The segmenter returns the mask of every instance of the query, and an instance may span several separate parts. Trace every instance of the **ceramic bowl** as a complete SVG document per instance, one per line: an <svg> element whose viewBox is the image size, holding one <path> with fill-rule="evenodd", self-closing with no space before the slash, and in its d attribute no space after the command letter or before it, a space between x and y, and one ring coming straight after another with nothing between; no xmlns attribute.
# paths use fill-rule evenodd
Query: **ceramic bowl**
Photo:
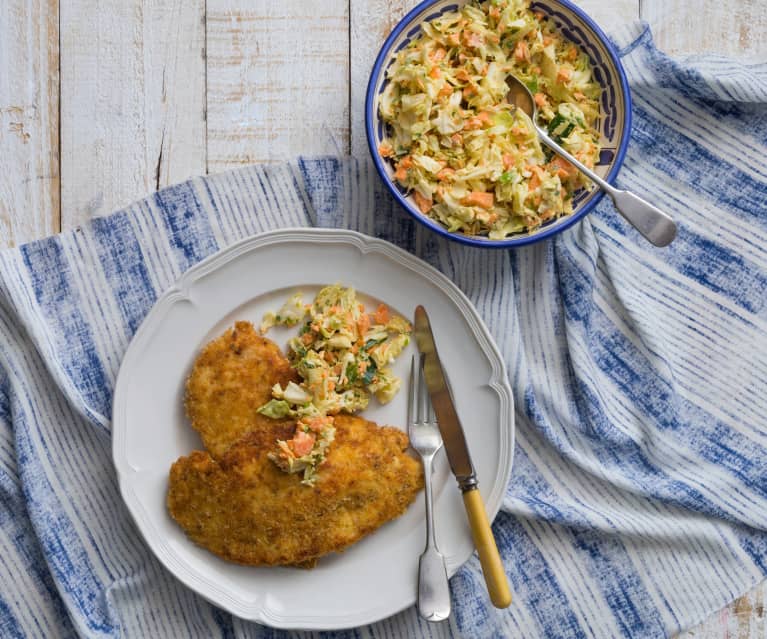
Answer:
<svg viewBox="0 0 767 639"><path fill-rule="evenodd" d="M378 155L378 146L386 136L386 124L379 115L379 100L386 86L386 72L397 53L419 35L422 23L433 20L446 12L457 10L466 1L446 0L426 0L417 6L401 20L383 44L372 70L366 94L365 115L368 144L375 165L385 185L399 203L418 221L444 237L472 246L491 248L508 248L525 245L548 238L570 227L590 212L603 196L603 191L581 189L574 194L572 214L551 221L532 231L512 235L502 240L496 240L449 231L439 223L420 212L411 193L396 183L393 177L394 169L392 163ZM595 171L609 182L613 182L622 164L629 138L631 121L631 99L626 75L615 50L607 37L589 16L567 0L533 0L530 6L533 11L541 11L552 19L562 34L588 54L591 60L595 80L602 86L600 130L601 153Z"/></svg>

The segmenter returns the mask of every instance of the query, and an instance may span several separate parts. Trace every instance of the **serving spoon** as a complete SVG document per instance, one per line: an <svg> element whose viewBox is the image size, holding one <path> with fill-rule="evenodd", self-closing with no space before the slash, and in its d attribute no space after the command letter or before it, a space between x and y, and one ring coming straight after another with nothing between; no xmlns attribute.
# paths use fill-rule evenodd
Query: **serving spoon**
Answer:
<svg viewBox="0 0 767 639"><path fill-rule="evenodd" d="M543 143L577 168L611 197L618 212L651 243L659 247L667 246L676 236L676 224L670 216L632 192L615 188L579 161L553 140L537 121L537 110L533 96L525 84L513 76L508 76L509 91L507 97L508 102L520 109L530 117L540 139Z"/></svg>

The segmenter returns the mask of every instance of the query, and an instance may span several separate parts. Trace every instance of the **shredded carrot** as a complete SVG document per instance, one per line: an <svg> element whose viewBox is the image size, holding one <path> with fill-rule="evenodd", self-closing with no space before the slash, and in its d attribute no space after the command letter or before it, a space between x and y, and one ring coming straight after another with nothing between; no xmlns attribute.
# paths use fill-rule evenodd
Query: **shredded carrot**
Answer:
<svg viewBox="0 0 767 639"><path fill-rule="evenodd" d="M430 58L435 62L439 62L445 58L447 51L443 48L438 48L430 54Z"/></svg>
<svg viewBox="0 0 767 639"><path fill-rule="evenodd" d="M309 420L306 424L309 428L311 430L315 432L321 431L323 427L332 423L333 422L333 418L329 416L317 416Z"/></svg>
<svg viewBox="0 0 767 639"><path fill-rule="evenodd" d="M468 30L464 30L462 33L463 42L469 47L478 48L484 44L484 40L482 36L472 31Z"/></svg>
<svg viewBox="0 0 767 639"><path fill-rule="evenodd" d="M478 117L470 117L466 122L464 126L464 130L470 131L475 130L482 128L482 123Z"/></svg>
<svg viewBox="0 0 767 639"><path fill-rule="evenodd" d="M433 201L429 198L424 197L420 192L414 190L414 198L419 209L422 213L426 213L431 209L433 205Z"/></svg>
<svg viewBox="0 0 767 639"><path fill-rule="evenodd" d="M557 73L556 80L563 83L569 80L572 75L572 71L568 68L564 67L560 67Z"/></svg>
<svg viewBox="0 0 767 639"><path fill-rule="evenodd" d="M532 171L533 175L530 179L529 188L531 191L537 189L541 184L544 176L543 171L538 165L528 165L527 168L528 170Z"/></svg>
<svg viewBox="0 0 767 639"><path fill-rule="evenodd" d="M482 208L488 209L492 207L494 202L494 194L480 191L473 191L461 200L461 204L468 206L478 206Z"/></svg>
<svg viewBox="0 0 767 639"><path fill-rule="evenodd" d="M370 319L369 314L363 313L357 323L357 327L358 333L361 337L366 333L370 326Z"/></svg>
<svg viewBox="0 0 767 639"><path fill-rule="evenodd" d="M397 165L397 169L394 175L395 178L400 181L405 181L407 178L407 169L411 168L413 165L412 159L410 155L406 155Z"/></svg>
<svg viewBox="0 0 767 639"><path fill-rule="evenodd" d="M385 304L381 303L378 307L374 315L374 319L377 324L387 324L390 319L390 313L388 308Z"/></svg>
<svg viewBox="0 0 767 639"><path fill-rule="evenodd" d="M293 450L296 456L300 457L309 453L313 448L315 440L315 436L311 434L298 430L291 441Z"/></svg>
<svg viewBox="0 0 767 639"><path fill-rule="evenodd" d="M519 61L530 61L530 53L527 44L524 40L520 40L517 44L515 48L514 55Z"/></svg>
<svg viewBox="0 0 767 639"><path fill-rule="evenodd" d="M439 67L435 66L430 69L428 76L432 78L433 79L439 79L441 76L441 71Z"/></svg>
<svg viewBox="0 0 767 639"><path fill-rule="evenodd" d="M384 142L379 145L378 150L379 154L383 157L392 157L394 153L392 146L388 143Z"/></svg>
<svg viewBox="0 0 767 639"><path fill-rule="evenodd" d="M466 82L470 81L470 77L468 73L465 69L461 68L455 72L455 75L456 79L462 82Z"/></svg>
<svg viewBox="0 0 767 639"><path fill-rule="evenodd" d="M548 103L546 95L540 92L534 94L534 98L535 102L538 107L545 107Z"/></svg>
<svg viewBox="0 0 767 639"><path fill-rule="evenodd" d="M440 170L436 175L437 179L441 181L445 181L455 174L455 170L451 168L447 167Z"/></svg>
<svg viewBox="0 0 767 639"><path fill-rule="evenodd" d="M577 170L570 162L558 156L551 161L550 165L553 171L562 179L566 179L572 177L577 174Z"/></svg>

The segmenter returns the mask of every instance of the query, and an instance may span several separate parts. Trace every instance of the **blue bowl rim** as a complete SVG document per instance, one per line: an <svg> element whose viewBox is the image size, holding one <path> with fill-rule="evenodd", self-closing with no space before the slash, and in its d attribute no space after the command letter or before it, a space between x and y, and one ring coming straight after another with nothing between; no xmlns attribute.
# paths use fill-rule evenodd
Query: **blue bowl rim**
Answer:
<svg viewBox="0 0 767 639"><path fill-rule="evenodd" d="M538 242L566 230L585 216L601 201L605 194L602 190L589 200L583 208L563 221L531 236L512 237L501 240L479 239L448 231L440 224L415 211L399 190L393 185L385 170L383 162L378 153L375 138L373 119L374 87L383 67L388 58L390 49L400 33L411 25L412 20L426 9L441 0L423 0L402 18L387 38L379 52L372 69L367 88L365 104L365 126L368 145L375 167L389 191L403 208L417 221L444 237L463 244L485 248L513 248ZM632 101L627 77L616 50L609 39L599 26L581 9L568 0L553 0L578 16L591 30L603 44L618 74L625 101L623 134L612 168L604 179L609 183L613 184L624 160L631 132L632 114Z"/></svg>

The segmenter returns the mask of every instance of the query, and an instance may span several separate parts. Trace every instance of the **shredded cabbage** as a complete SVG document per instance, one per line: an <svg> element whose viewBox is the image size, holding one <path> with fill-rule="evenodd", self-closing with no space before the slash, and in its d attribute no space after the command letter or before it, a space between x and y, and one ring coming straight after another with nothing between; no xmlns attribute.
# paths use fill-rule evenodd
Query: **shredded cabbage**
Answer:
<svg viewBox="0 0 767 639"><path fill-rule="evenodd" d="M393 163L397 182L412 192L420 210L452 231L498 239L537 228L546 221L571 213L573 192L591 183L569 163L540 145L530 117L506 102L508 75L521 79L533 93L538 107L539 121L564 148L590 168L596 164L600 151L598 130L600 87L594 80L588 56L563 37L543 14L531 12L528 0L491 0L469 3L422 25L421 34L397 54L387 73L388 82L378 106L389 132L378 151Z"/></svg>

